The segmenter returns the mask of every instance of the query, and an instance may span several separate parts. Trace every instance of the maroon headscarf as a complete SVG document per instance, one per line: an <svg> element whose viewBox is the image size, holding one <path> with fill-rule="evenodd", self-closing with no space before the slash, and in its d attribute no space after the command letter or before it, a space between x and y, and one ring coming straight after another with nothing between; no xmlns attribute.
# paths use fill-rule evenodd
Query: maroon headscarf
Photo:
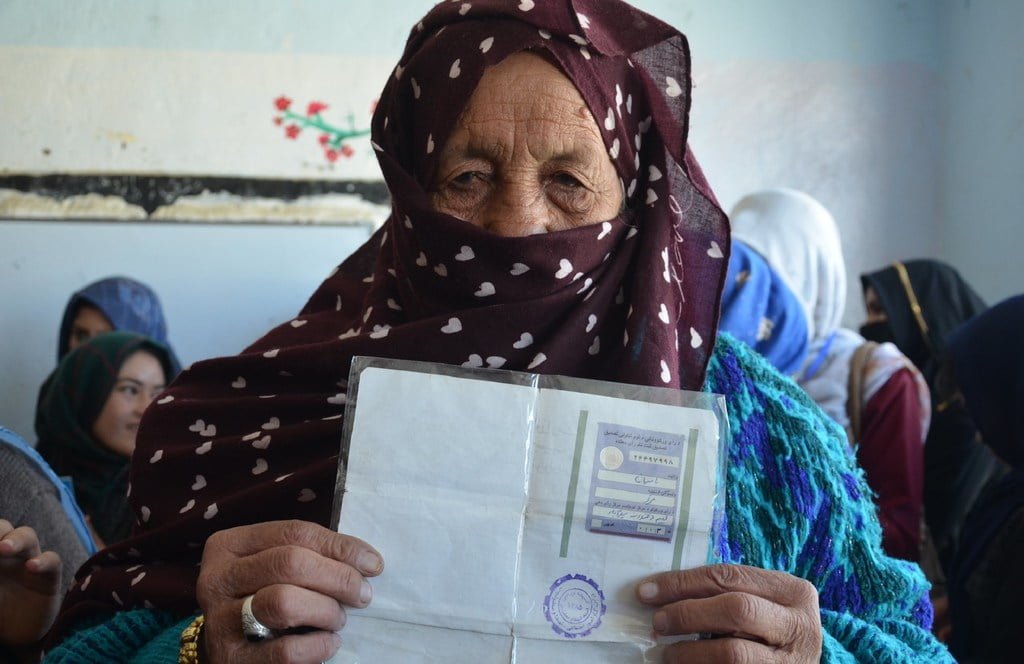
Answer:
<svg viewBox="0 0 1024 664"><path fill-rule="evenodd" d="M213 531L266 520L296 518L327 524L331 512L349 364L356 354L599 378L634 384L700 389L715 340L719 299L728 259L728 224L686 146L691 87L688 45L680 32L618 0L477 0L439 3L413 30L402 58L383 91L373 121L372 140L393 199L393 213L383 227L324 282L296 319L277 327L239 356L200 362L187 371L149 409L142 424L132 472L133 503L139 522L133 538L98 555L84 566L63 610L62 629L95 610L145 605L185 612L195 610L194 586L203 542ZM442 147L486 68L523 49L536 51L551 60L574 82L595 117L626 193L626 211L608 222L547 234L506 239L431 209L427 191Z"/></svg>

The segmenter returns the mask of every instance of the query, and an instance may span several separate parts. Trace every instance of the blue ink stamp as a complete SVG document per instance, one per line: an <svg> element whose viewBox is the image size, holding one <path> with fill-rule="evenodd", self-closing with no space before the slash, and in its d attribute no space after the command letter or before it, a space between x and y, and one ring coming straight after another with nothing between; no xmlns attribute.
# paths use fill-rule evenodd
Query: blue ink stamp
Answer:
<svg viewBox="0 0 1024 664"><path fill-rule="evenodd" d="M606 610L605 596L596 582L582 574L569 574L559 578L552 584L543 604L544 615L551 625L555 633L565 638L578 638L587 636L599 627Z"/></svg>

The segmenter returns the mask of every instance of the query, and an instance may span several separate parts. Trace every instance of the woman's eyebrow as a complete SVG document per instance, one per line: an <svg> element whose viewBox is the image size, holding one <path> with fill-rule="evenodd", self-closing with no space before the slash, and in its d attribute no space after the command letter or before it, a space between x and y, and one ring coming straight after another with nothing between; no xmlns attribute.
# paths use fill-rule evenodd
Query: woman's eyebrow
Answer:
<svg viewBox="0 0 1024 664"><path fill-rule="evenodd" d="M120 376L116 379L118 383L127 382L135 384L141 387L143 383L137 379L130 377L124 376Z"/></svg>
<svg viewBox="0 0 1024 664"><path fill-rule="evenodd" d="M590 163L605 156L604 150L588 145L577 144L570 148L545 155L543 159L544 163L567 164L573 164ZM500 161L505 151L500 145L467 145L457 156L465 158L481 159L487 161Z"/></svg>
<svg viewBox="0 0 1024 664"><path fill-rule="evenodd" d="M471 138L458 149L453 151L462 157L477 158L488 160L493 160L501 157L505 151L502 145L495 141L484 142L475 140Z"/></svg>

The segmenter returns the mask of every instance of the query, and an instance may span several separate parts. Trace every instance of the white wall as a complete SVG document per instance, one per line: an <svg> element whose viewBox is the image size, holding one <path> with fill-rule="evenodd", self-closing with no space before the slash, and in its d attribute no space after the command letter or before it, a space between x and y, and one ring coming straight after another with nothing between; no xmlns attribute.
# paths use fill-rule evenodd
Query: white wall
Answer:
<svg viewBox="0 0 1024 664"><path fill-rule="evenodd" d="M946 159L941 200L946 212L941 235L941 253L965 275L992 304L1001 299L1024 292L1024 264L1020 257L1024 242L1024 215L1019 197L1024 176L1024 1L992 2L950 3L946 23L949 27L944 50L944 62L948 100L944 152Z"/></svg>
<svg viewBox="0 0 1024 664"><path fill-rule="evenodd" d="M57 336L63 310L71 293L94 280L114 275L127 274L151 286L161 299L168 322L170 340L184 365L203 358L237 353L269 329L294 317L312 292L342 258L368 238L369 226L271 225L162 224L150 222L121 222L99 223L58 221L0 222L0 339L6 340L0 353L0 422L34 441L33 421L37 388L56 364Z"/></svg>
<svg viewBox="0 0 1024 664"><path fill-rule="evenodd" d="M1010 198L1023 174L1024 3L1013 0L636 0L637 5L674 24L690 37L696 81L690 139L726 209L748 190L780 185L802 188L820 199L837 217L846 246L850 283L847 322L862 318L855 275L899 258L937 254L957 263L989 300L1021 289L1020 269L1010 254L1024 241ZM313 99L329 103L325 121L365 127L374 98L400 52L409 27L433 4L427 0L376 0L370 4L332 0L213 2L206 0L36 0L0 5L0 173L136 173L342 180L379 178L365 139L353 139L353 157L329 163L310 129L291 141L272 122L274 97L288 94L300 110ZM25 330L48 330L68 293L95 275L141 269L137 275L166 290L181 278L180 263L156 261L141 265L119 260L80 266L58 283L31 281L23 270L6 271L10 284L0 284L0 311L10 308L12 293L31 311L31 327L4 328L5 338L27 338ZM0 261L61 271L68 245L39 243L40 233L21 224L3 224ZM184 298L170 323L176 335L204 327L203 313ZM299 308L323 269L279 296L281 313ZM170 255L189 256L188 231L168 233L162 245ZM254 320L219 352L229 352L258 335ZM10 343L0 350L0 370L11 365L25 350ZM244 265L249 269L266 259L273 247L255 245ZM238 270L189 275L190 279L240 279ZM234 302L240 312L261 308L262 298ZM39 357L51 357L53 343L39 333ZM299 242L299 230L282 230L281 243ZM339 243L327 265L339 261L350 248ZM138 246L126 244L125 257L146 249L140 238ZM197 344L193 358L211 350Z"/></svg>

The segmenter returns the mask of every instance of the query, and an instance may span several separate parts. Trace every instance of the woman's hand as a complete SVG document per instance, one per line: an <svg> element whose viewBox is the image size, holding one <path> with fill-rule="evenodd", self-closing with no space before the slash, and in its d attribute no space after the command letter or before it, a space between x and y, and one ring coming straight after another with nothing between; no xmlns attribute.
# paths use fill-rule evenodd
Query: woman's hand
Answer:
<svg viewBox="0 0 1024 664"><path fill-rule="evenodd" d="M0 642L13 646L26 646L34 643L44 636L54 621L61 603L61 560L58 554L52 551L42 552L37 534L32 528L24 526L16 528L8 521L0 519Z"/></svg>
<svg viewBox="0 0 1024 664"><path fill-rule="evenodd" d="M334 632L346 624L343 606L364 607L371 601L372 591L366 578L380 574L384 562L377 551L364 542L308 522L294 520L270 522L216 532L206 541L197 588L197 599L205 617L202 661L211 663L262 662L316 663L330 658L340 648L340 639ZM249 643L242 631L241 614L244 598L253 594L252 612L258 621L278 634L278 638L258 643Z"/></svg>
<svg viewBox="0 0 1024 664"><path fill-rule="evenodd" d="M822 637L817 590L810 582L787 573L746 566L718 564L659 574L639 582L636 595L646 604L660 607L653 617L654 631L659 635L679 635L710 632L713 638L675 643L665 650L664 662L819 662L821 653Z"/></svg>

